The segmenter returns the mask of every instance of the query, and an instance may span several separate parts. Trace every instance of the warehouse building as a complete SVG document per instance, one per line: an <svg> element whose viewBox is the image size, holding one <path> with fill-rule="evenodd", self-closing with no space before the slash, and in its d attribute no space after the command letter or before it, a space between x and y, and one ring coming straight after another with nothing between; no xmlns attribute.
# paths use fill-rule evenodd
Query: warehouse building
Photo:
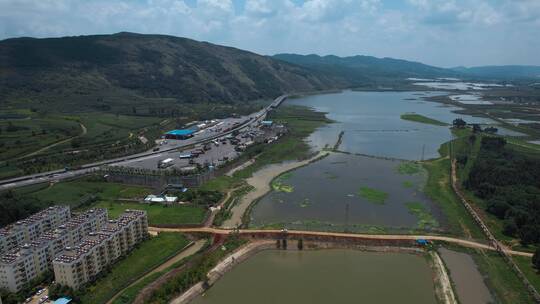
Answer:
<svg viewBox="0 0 540 304"><path fill-rule="evenodd" d="M54 273L56 282L61 285L68 286L74 289L78 289L86 283L94 280L98 274L108 266L115 262L119 257L131 251L136 244L140 242L147 236L148 224L146 211L136 210L127 210L116 220L111 220L98 232L92 233L83 239L80 243L75 246L66 248L63 253L55 258L53 262Z"/></svg>
<svg viewBox="0 0 540 304"><path fill-rule="evenodd" d="M187 129L176 129L178 130L173 130L166 133L165 134L165 138L168 139L184 140L190 138L194 136L192 135L196 132L195 130Z"/></svg>

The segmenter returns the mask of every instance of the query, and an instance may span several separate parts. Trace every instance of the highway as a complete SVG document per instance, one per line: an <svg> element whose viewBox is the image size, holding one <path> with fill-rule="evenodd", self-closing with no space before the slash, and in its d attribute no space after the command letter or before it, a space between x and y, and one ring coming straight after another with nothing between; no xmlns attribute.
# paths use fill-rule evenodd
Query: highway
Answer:
<svg viewBox="0 0 540 304"><path fill-rule="evenodd" d="M283 95L278 97L269 105L260 111L238 118L229 118L224 120L226 124L231 125L237 122L241 123L238 126L228 131L217 133L213 133L209 131L201 132L192 138L181 141L174 141L178 144L167 145L164 149L163 147L158 151L149 151L113 159L91 163L81 166L81 168L67 171L62 169L14 178L10 179L0 180L0 191L25 186L47 182L55 181L59 181L85 175L98 170L100 166L107 165L112 165L128 161L134 161L166 152L184 148L190 146L208 142L231 133L236 130L241 130L264 119L268 111L280 105L289 95Z"/></svg>
<svg viewBox="0 0 540 304"><path fill-rule="evenodd" d="M498 250L494 246L474 241L446 236L434 235L402 235L380 234L365 234L347 233L297 230L288 230L285 235L300 237L326 237L334 239L353 239L399 241L414 241L419 239L423 239L431 241L442 241L455 244L466 247L493 251ZM222 235L228 235L233 233L237 233L241 235L259 235L263 236L274 235L276 238L285 234L283 230L267 229L241 229L237 230L231 229L224 229L207 227L195 228L167 228L149 227L149 231L158 232L202 233ZM532 257L532 253L504 249L506 253L512 255L516 255Z"/></svg>

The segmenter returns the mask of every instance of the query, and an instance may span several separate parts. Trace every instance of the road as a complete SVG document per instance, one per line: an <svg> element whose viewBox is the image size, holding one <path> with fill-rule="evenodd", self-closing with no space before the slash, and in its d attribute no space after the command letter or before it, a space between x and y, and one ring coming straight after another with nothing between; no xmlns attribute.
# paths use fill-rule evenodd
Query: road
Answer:
<svg viewBox="0 0 540 304"><path fill-rule="evenodd" d="M64 180L88 174L98 170L100 166L107 165L112 165L128 161L133 161L150 157L159 154L179 149L193 145L207 142L231 133L236 130L241 130L257 123L264 119L268 111L280 105L287 97L287 94L278 97L267 107L259 111L240 118L229 118L224 120L227 124L231 124L235 122L240 122L240 125L230 130L217 133L208 131L201 132L192 138L181 141L174 141L178 143L172 145L168 145L158 151L149 151L119 158L96 162L89 164L83 165L80 169L67 171L63 170L57 170L4 180L0 180L0 191L14 188L47 182Z"/></svg>
<svg viewBox="0 0 540 304"><path fill-rule="evenodd" d="M445 236L433 235L402 235L380 234L362 234L350 233L328 232L315 231L293 230L289 230L286 232L288 236L313 237L325 237L349 239L381 240L412 241L419 239L423 239L431 241L442 241L466 247L487 250L498 250L490 245L469 240ZM149 231L164 232L199 233L205 233L221 235L228 235L234 233L248 235L259 234L281 236L285 233L281 230L247 229L241 229L237 230L231 229L224 229L207 227L197 228L165 228L149 227ZM506 249L505 252L512 255L517 255L521 256L532 257L532 253L517 251Z"/></svg>

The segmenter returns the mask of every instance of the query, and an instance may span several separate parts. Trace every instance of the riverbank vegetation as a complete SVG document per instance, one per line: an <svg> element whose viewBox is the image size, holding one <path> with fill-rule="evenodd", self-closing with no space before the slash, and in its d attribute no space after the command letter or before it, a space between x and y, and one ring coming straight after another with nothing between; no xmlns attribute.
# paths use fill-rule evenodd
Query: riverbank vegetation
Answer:
<svg viewBox="0 0 540 304"><path fill-rule="evenodd" d="M413 113L406 113L400 115L400 119L407 120L420 123L429 124L439 126L448 126L448 124L419 114Z"/></svg>
<svg viewBox="0 0 540 304"><path fill-rule="evenodd" d="M226 256L245 243L245 241L235 236L230 236L221 247L213 251L196 256L191 259L189 267L173 277L152 293L148 302L153 304L162 303L168 303L175 297L184 292L196 283L206 280L208 272L214 267Z"/></svg>
<svg viewBox="0 0 540 304"><path fill-rule="evenodd" d="M524 245L540 243L540 224L537 220L540 216L540 210L537 205L540 194L540 158L534 158L525 156L508 147L504 139L497 137L482 137L481 146L478 156L471 168L467 179L464 183L465 187L470 190L479 198L484 201L484 209L504 222L502 233L519 239Z"/></svg>

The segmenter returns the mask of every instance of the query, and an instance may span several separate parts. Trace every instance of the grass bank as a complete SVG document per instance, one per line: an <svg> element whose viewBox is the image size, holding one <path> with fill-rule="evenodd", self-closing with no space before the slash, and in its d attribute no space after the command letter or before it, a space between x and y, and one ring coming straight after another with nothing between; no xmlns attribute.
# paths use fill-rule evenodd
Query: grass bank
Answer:
<svg viewBox="0 0 540 304"><path fill-rule="evenodd" d="M80 298L82 303L104 303L115 295L120 290L143 275L148 271L161 264L184 248L189 242L182 234L176 233L160 233L159 235L143 242L124 259L113 265L110 272L85 289Z"/></svg>
<svg viewBox="0 0 540 304"><path fill-rule="evenodd" d="M145 187L105 182L98 178L84 178L66 182L61 182L50 186L44 185L34 186L18 189L15 195L22 202L32 204L32 208L39 210L51 205L67 205L76 211L92 208L103 208L107 209L110 217L115 218L126 209L138 209L147 211L150 225L194 224L201 223L204 219L207 211L204 206L193 204L166 206L158 204L143 204L133 201L122 201L125 199L140 199L151 193L151 189ZM15 217L10 221L16 221ZM18 206L21 208L25 208L25 206Z"/></svg>

